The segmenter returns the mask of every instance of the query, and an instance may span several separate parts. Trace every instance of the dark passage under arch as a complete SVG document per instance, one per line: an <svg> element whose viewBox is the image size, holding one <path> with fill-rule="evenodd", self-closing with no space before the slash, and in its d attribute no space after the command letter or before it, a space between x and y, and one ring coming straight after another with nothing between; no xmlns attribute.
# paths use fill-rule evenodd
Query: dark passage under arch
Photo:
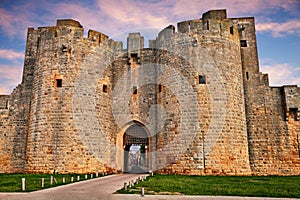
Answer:
<svg viewBox="0 0 300 200"><path fill-rule="evenodd" d="M147 133L145 129L142 125L138 124L133 124L126 130L123 137L124 151L124 172L131 173L143 173L148 172L148 166L147 149L149 145L149 141Z"/></svg>

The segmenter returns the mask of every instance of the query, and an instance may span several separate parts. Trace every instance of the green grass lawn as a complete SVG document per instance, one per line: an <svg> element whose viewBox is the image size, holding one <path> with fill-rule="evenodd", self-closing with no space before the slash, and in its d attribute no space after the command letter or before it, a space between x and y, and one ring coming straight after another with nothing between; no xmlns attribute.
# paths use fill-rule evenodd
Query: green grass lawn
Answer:
<svg viewBox="0 0 300 200"><path fill-rule="evenodd" d="M141 189L143 186L145 190L145 194L173 194L196 195L201 195L244 196L269 197L287 197L300 198L300 176L295 176L281 177L277 176L255 177L219 176L196 176L174 175L155 175L152 177L147 177L147 181L140 182L132 188L129 187L127 191L121 190L117 191L120 193L141 193Z"/></svg>
<svg viewBox="0 0 300 200"><path fill-rule="evenodd" d="M80 181L85 180L85 175L81 174L64 174L66 175L61 174L57 174L53 175L49 174L0 174L0 192L22 192L22 178L25 178L26 182L26 192L40 190L46 188L48 188L71 183L71 177L73 177L73 182L78 182L77 180L77 176L80 176ZM53 183L51 186L50 183L51 176L56 179L56 183L53 179ZM42 178L44 178L44 188L41 187ZM91 175L89 174L87 179L91 179ZM63 177L65 177L65 183L63 183ZM93 178L96 178L95 174L93 174ZM102 176L99 173L99 177Z"/></svg>

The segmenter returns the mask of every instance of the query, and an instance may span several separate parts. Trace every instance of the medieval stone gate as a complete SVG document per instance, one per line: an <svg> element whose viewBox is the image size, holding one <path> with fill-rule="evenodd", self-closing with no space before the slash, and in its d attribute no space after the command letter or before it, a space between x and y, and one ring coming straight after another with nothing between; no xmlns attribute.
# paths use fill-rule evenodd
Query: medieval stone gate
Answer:
<svg viewBox="0 0 300 200"><path fill-rule="evenodd" d="M0 95L0 173L7 173L93 173L97 170L103 172L136 172L143 170L161 173L205 175L213 174L224 175L300 175L300 151L299 147L300 129L300 88L295 85L287 85L279 87L270 87L268 75L260 72L258 59L254 17L228 18L225 10L212 10L203 14L201 18L184 21L177 24L177 29L171 25L160 31L154 40L149 40L148 47L144 46L144 37L139 33L130 33L125 47L122 42L113 40L99 31L89 30L87 38L84 37L84 29L80 23L72 19L58 20L56 26L29 28L28 32L22 83L15 88L11 95ZM139 146L141 155L136 166L129 162L129 149Z"/></svg>

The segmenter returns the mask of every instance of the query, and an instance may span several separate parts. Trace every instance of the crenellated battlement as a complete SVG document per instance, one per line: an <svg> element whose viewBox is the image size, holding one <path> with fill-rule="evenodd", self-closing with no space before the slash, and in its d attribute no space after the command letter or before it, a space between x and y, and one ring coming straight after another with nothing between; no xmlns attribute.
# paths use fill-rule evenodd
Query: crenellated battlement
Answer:
<svg viewBox="0 0 300 200"><path fill-rule="evenodd" d="M288 121L290 116L292 118L296 121L300 121L300 88L295 85L285 85L284 87L283 85L284 101L285 108L286 114L286 120Z"/></svg>
<svg viewBox="0 0 300 200"><path fill-rule="evenodd" d="M60 19L58 20L57 21L56 26L70 26L79 28L83 28L81 24L79 22L72 19Z"/></svg>

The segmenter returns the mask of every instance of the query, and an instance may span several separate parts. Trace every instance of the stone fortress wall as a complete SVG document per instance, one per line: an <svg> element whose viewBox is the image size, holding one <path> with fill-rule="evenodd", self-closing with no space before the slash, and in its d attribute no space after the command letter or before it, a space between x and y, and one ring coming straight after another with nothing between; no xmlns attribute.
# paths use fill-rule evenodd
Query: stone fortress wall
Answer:
<svg viewBox="0 0 300 200"><path fill-rule="evenodd" d="M171 25L160 32L155 40L149 40L149 48L144 48L144 38L138 33L129 33L126 50L121 42L110 40L105 34L92 30L88 31L88 37L84 38L83 29L79 22L72 20L58 20L56 26L28 30L22 83L15 88L11 95L0 95L0 172L53 173L87 173L96 171L111 172L125 171L126 159L124 152L126 148L125 132L134 126L143 127L147 136L147 170L154 170L163 173L183 174L272 175L300 175L300 134L299 119L300 89L296 86L269 87L268 75L259 72L254 18L227 18L226 10L213 10L203 14L201 19L191 20L178 23L177 30Z"/></svg>

